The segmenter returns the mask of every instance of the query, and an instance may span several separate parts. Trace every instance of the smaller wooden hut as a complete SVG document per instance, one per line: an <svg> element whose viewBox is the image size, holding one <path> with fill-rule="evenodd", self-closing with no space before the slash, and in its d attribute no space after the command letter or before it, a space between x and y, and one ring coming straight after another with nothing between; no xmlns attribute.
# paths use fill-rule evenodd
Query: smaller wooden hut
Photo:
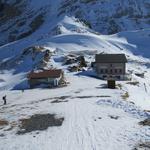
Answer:
<svg viewBox="0 0 150 150"><path fill-rule="evenodd" d="M60 69L53 69L49 70L44 70L37 72L30 72L28 75L28 81L31 89L32 88L36 86L43 85L44 85L48 87L56 87L60 85L62 81L62 78L64 78L64 75L62 70Z"/></svg>

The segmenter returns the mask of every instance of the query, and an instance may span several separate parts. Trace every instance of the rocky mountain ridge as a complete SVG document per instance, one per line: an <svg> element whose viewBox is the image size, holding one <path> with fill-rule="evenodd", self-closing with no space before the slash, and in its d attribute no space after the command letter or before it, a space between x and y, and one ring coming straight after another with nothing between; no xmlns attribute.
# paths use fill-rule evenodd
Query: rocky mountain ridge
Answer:
<svg viewBox="0 0 150 150"><path fill-rule="evenodd" d="M84 23L85 25L93 30L98 32L102 34L113 34L121 31L136 30L150 27L150 0L125 0L127 1L121 0L56 0L55 2L51 0L50 1L46 0L42 1L42 2L34 0L8 0L6 1L1 1L0 4L1 11L0 12L0 45L2 45L21 39L30 35L34 33L39 29L43 29L47 33L54 35L55 34L59 34L58 29L56 25L59 24L60 19L67 15L73 17L77 18L79 21ZM45 29L44 25L46 24L50 24Z"/></svg>

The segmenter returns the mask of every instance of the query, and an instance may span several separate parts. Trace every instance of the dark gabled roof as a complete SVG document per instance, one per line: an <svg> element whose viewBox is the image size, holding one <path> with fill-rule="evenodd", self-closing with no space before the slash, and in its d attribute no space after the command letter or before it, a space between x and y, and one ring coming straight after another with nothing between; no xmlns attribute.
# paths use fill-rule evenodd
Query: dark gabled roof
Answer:
<svg viewBox="0 0 150 150"><path fill-rule="evenodd" d="M98 63L126 63L127 61L125 54L96 54L95 58L95 62Z"/></svg>
<svg viewBox="0 0 150 150"><path fill-rule="evenodd" d="M34 79L43 78L59 78L61 76L62 72L62 70L60 69L56 69L54 70L44 70L40 72L31 72L28 74L28 78Z"/></svg>

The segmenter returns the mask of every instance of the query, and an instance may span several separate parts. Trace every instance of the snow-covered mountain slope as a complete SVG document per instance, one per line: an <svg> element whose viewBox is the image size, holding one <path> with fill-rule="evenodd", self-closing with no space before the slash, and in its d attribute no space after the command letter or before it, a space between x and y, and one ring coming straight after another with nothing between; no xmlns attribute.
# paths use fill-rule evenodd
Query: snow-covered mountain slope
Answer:
<svg viewBox="0 0 150 150"><path fill-rule="evenodd" d="M1 68L6 69L14 69L18 72L26 71L25 72L29 71L35 67L43 58L46 49L53 51L57 51L57 53L67 54L72 53L82 53L86 54L105 53L125 53L128 57L129 60L146 63L148 63L150 55L149 49L150 45L149 41L150 39L150 29L130 32L123 32L113 35L109 36L103 35L98 35L80 23L76 21L76 19L67 16L61 20L58 25L61 35L53 36L53 37L46 34L42 36L38 34L40 31L24 39L8 44L4 46L0 47L0 64ZM36 49L33 51L33 47L40 47ZM136 56L139 55L140 57ZM31 58L36 57L33 59Z"/></svg>
<svg viewBox="0 0 150 150"><path fill-rule="evenodd" d="M33 0L24 0L16 1L8 0L2 2L1 6L0 17L0 46L5 44L28 36L40 29L50 35L59 34L59 27L53 26L60 22L58 21L63 17L67 15L78 19L86 25L96 31L102 33L109 34L113 34L122 31L135 30L139 29L150 28L150 4L149 0L143 0L145 1L137 0L125 0L127 1L119 0L93 0L95 1L87 0L45 0L41 1Z"/></svg>
<svg viewBox="0 0 150 150"><path fill-rule="evenodd" d="M0 21L0 34L1 32L0 41L0 45L7 44L5 43L11 42L16 40L21 39L30 35L37 31L41 26L45 25L44 28L45 30L45 26L47 26L46 31L48 33L50 31L52 24L57 22L57 16L56 11L57 13L57 7L59 7L59 0L54 1L50 0L36 1L38 0L22 0L18 1L14 0L15 1L9 0L7 1L5 1L1 2Z"/></svg>
<svg viewBox="0 0 150 150"><path fill-rule="evenodd" d="M127 72L138 73L145 73L145 78L141 79L133 75L134 82L140 80L139 84L140 84L139 88L133 88L132 96L135 97L131 101L137 102L139 106L143 106L139 99L146 99L144 104L144 109L149 108L148 100L149 93L145 93L145 88L142 87L146 82L148 90L150 81L149 79L150 69L150 54L149 50L150 44L150 30L146 29L134 31L126 32L121 32L117 34L111 35L98 35L91 30L86 27L81 23L76 21L75 17L71 18L66 15L59 23L59 28L62 35L50 36L46 34L42 36L35 33L28 37L18 41L5 45L0 48L0 56L1 78L0 89L18 89L27 88L27 80L26 76L28 72L34 69L40 69L44 67L49 68L54 67L59 68L63 68L67 72L66 68L63 64L59 59L69 55L70 54L83 55L87 61L89 66L94 59L94 55L97 53L125 53L127 57L129 62L127 65ZM48 50L52 55L48 62L44 60L45 55ZM140 90L145 96L143 97L134 95L134 92ZM123 91L130 91L130 86L123 85ZM145 104L148 104L147 107L146 106Z"/></svg>
<svg viewBox="0 0 150 150"><path fill-rule="evenodd" d="M79 0L73 1L75 0L69 0L71 1L64 0L60 9L60 14L67 12L72 14L76 17L84 21L91 27L97 31L107 34L112 34L120 31L127 30L132 30L145 28L149 27L150 23L150 4L149 0L143 0L145 1L137 0L125 0L127 1L121 0Z"/></svg>

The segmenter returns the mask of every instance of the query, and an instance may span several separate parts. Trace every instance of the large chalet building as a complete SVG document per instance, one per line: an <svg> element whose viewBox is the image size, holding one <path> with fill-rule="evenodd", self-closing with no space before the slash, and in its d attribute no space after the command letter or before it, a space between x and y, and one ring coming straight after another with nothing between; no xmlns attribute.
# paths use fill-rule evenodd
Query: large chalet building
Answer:
<svg viewBox="0 0 150 150"><path fill-rule="evenodd" d="M104 79L108 79L123 80L125 78L126 72L126 66L127 60L125 54L96 54L95 57L95 62L92 63L92 65L98 77Z"/></svg>

